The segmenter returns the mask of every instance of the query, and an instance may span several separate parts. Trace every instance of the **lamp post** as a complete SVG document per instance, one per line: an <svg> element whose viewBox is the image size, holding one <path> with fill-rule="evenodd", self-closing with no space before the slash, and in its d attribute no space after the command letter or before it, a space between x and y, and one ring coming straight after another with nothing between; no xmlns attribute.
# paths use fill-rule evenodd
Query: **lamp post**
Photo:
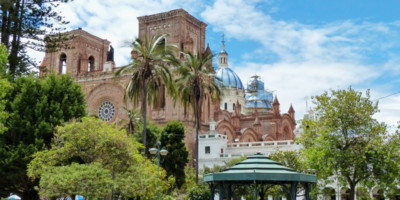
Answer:
<svg viewBox="0 0 400 200"><path fill-rule="evenodd" d="M158 174L161 180L160 169L160 164L161 156L166 156L168 153L168 151L164 149L161 149L161 142L158 141L156 144L156 148L154 147L149 149L150 154L155 155L156 155L157 159ZM159 189L158 191L157 189L157 199L160 199ZM160 187L160 185L159 183L157 187Z"/></svg>

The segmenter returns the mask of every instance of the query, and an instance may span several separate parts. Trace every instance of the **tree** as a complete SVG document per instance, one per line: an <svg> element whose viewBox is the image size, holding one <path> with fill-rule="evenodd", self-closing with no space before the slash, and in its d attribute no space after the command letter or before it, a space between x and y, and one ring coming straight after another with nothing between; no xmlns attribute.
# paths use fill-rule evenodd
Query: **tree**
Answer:
<svg viewBox="0 0 400 200"><path fill-rule="evenodd" d="M47 169L47 172L42 174L39 185L39 190L42 197L59 197L68 196L65 194L77 194L85 196L86 198L95 199L105 196L109 194L109 188L112 188L112 180L110 175L110 171L101 167L98 163L92 164L81 164L73 163L68 166L54 167L52 166Z"/></svg>
<svg viewBox="0 0 400 200"><path fill-rule="evenodd" d="M295 170L300 173L307 173L307 169L303 159L302 160L301 155L299 151L276 151L268 156L268 157L277 162L280 163L285 166Z"/></svg>
<svg viewBox="0 0 400 200"><path fill-rule="evenodd" d="M133 197L150 198L154 196L157 186L162 183L157 172L157 166L146 159L139 153L138 149L140 145L126 134L126 131L114 125L110 125L98 119L84 117L81 121L74 121L58 127L50 149L41 151L34 154L34 158L28 167L28 175L32 178L40 178L40 186L39 191L43 196L52 198L52 197L82 194L91 197L103 197L106 193L115 197L117 193L123 197ZM71 172L73 175L69 177L71 186L66 186L62 191L53 189L53 182L47 180L54 180L61 176L70 176ZM82 170L87 172L85 180L86 184L80 183ZM103 173L99 178L96 169ZM63 183L56 186L63 186Z"/></svg>
<svg viewBox="0 0 400 200"><path fill-rule="evenodd" d="M165 160L162 162L162 166L166 171L168 176L175 176L175 187L180 188L185 182L185 167L188 162L188 156L189 154L185 146L184 140L185 134L184 126L181 122L177 121L170 121L163 130L161 136L160 142L162 148L167 150L168 154L165 156Z"/></svg>
<svg viewBox="0 0 400 200"><path fill-rule="evenodd" d="M176 80L177 93L179 99L182 103L185 108L191 105L195 118L196 140L195 148L196 168L196 184L198 181L198 138L200 127L202 104L205 96L207 96L214 100L220 99L221 94L221 90L218 84L213 80L211 75L215 72L211 66L211 63L213 55L207 52L203 53L200 52L196 54L182 52L183 57L183 61L177 60L175 63L179 76Z"/></svg>
<svg viewBox="0 0 400 200"><path fill-rule="evenodd" d="M8 62L7 58L8 54L4 45L0 44L0 134L2 134L6 129L5 124L4 126L5 121L8 117L8 113L5 110L7 99L5 98L7 94L11 89L11 84L5 79L6 75L6 66Z"/></svg>
<svg viewBox="0 0 400 200"><path fill-rule="evenodd" d="M8 58L9 54L8 53L5 45L1 44L0 45L0 78L5 78L6 76L7 66L8 62Z"/></svg>
<svg viewBox="0 0 400 200"><path fill-rule="evenodd" d="M299 151L295 151L291 150L292 151L277 151L273 153L268 156L269 157L273 160L285 166L295 170L295 172L308 174L309 173L316 173L307 168L307 164L305 163L304 159ZM274 196L287 196L287 198L290 198L290 186L288 185L269 185L266 190L268 190L268 194L270 194ZM304 188L301 184L297 184L297 195L304 195ZM312 190L311 193L315 198L318 196L314 195L318 192L317 189L319 188L311 186Z"/></svg>
<svg viewBox="0 0 400 200"><path fill-rule="evenodd" d="M168 94L174 94L172 79L169 67L170 60L174 57L175 48L171 45L164 43L167 35L163 35L156 35L150 38L145 38L144 40L136 39L132 44L132 62L129 64L120 68L116 73L117 76L127 73L132 74L132 78L126 88L126 96L133 100L133 103L137 106L141 101L141 111L143 118L143 128L142 139L144 146L147 146L146 134L147 128L147 108L148 104L155 105L158 103L159 90L164 87L166 87Z"/></svg>
<svg viewBox="0 0 400 200"><path fill-rule="evenodd" d="M5 122L8 117L8 113L9 112L5 111L5 108L7 101L5 98L6 94L11 90L11 84L5 79L1 79L0 77L0 135L5 131L8 129L4 126Z"/></svg>
<svg viewBox="0 0 400 200"><path fill-rule="evenodd" d="M233 158L227 161L224 161L224 165L215 165L211 168L210 168L206 166L205 165L203 174L205 174L221 172L229 168L246 159L248 157L242 156L241 157L235 158Z"/></svg>
<svg viewBox="0 0 400 200"><path fill-rule="evenodd" d="M139 113L135 110L130 110L125 107L123 107L128 116L128 122L126 126L127 126L127 132L130 134L134 134L138 128L140 128L142 124L142 118Z"/></svg>
<svg viewBox="0 0 400 200"><path fill-rule="evenodd" d="M26 168L31 159L32 154L49 146L53 133L55 127L74 118L79 118L85 115L85 107L84 98L79 85L76 84L71 77L65 75L61 76L54 75L50 75L44 78L39 78L31 76L17 78L15 82L5 96L6 102L5 110L9 115L4 124L7 129L0 137L0 176L1 197L10 193L15 193L26 199L38 199L37 193L34 189L38 182L33 181L29 181L26 175Z"/></svg>
<svg viewBox="0 0 400 200"><path fill-rule="evenodd" d="M149 150L151 148L156 147L157 143L159 140L162 130L163 129L159 126L155 124L150 121L147 125L146 137L147 143L146 141L146 146L142 147L145 149L141 151L144 152L145 156L150 159L154 157L155 156L151 154ZM141 125L135 129L135 132L133 136L135 139L137 141L143 144L142 138L143 139L142 135L143 131L143 124L139 124Z"/></svg>
<svg viewBox="0 0 400 200"><path fill-rule="evenodd" d="M203 183L201 183L192 188L191 187L185 196L184 199L187 200L209 200L210 198L211 193L209 188L208 188L207 184Z"/></svg>
<svg viewBox="0 0 400 200"><path fill-rule="evenodd" d="M1 31L1 43L5 45L9 53L8 61L9 59L8 72L12 78L28 71L29 59L26 53L26 49L29 48L44 51L44 46L43 42L45 34L51 34L64 30L53 25L56 24L64 25L68 23L54 10L61 3L69 2L67 0L40 0L36 1L20 0L0 0L0 11L1 19L0 17Z"/></svg>
<svg viewBox="0 0 400 200"><path fill-rule="evenodd" d="M318 178L326 179L331 176L338 176L340 180L344 180L348 185L350 189L350 200L354 199L356 185L371 182L384 185L394 181L400 175L399 170L398 147L399 143L391 142L392 135L388 135L385 123L379 123L373 116L378 110L378 103L370 100L369 91L366 92L364 97L362 93L350 88L346 90L332 90L321 95L313 97L315 106L315 118L307 118L302 121L302 127L305 131L298 140L304 147L301 151L310 167L316 170Z"/></svg>

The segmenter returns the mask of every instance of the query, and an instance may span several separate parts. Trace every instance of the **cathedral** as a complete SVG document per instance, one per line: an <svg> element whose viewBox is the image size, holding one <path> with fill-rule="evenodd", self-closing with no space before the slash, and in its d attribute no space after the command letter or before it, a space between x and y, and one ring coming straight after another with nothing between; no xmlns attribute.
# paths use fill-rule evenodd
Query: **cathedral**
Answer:
<svg viewBox="0 0 400 200"><path fill-rule="evenodd" d="M211 123L216 131L227 139L227 143L247 143L265 141L288 141L293 140L296 123L294 110L291 105L287 113L281 113L278 99L273 93L266 89L264 83L259 76L252 76L245 85L236 73L229 67L228 58L228 53L225 48L225 44L223 40L218 55L218 66L213 66L215 70L215 75L219 80L224 94L219 102L214 102L207 97L203 102L201 117L201 134L207 134L210 130ZM50 71L62 74L70 74L81 86L86 98L87 112L92 116L97 116L103 120L123 124L127 122L127 114L125 109L135 109L129 101L124 100L125 89L131 78L129 74L116 77L115 72L118 68L114 61L113 49L108 40L93 35L80 28L64 33L73 36L67 43L73 48L67 48L54 51L47 51L40 67L42 75ZM182 51L196 52L211 51L207 45L205 35L207 25L181 9L151 15L138 17L139 27L139 39L165 33L168 34L166 42L174 45ZM164 89L160 88L159 98L161 102L156 106L149 107L148 114L150 120L162 126L171 120L178 120L184 123L187 131L185 142L190 149L194 149L195 139L193 114L174 102L166 93Z"/></svg>

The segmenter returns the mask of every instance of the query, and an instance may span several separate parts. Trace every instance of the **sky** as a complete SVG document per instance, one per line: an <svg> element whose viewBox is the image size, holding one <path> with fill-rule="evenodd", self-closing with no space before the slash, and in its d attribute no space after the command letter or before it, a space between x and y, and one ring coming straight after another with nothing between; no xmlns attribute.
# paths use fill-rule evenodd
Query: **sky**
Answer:
<svg viewBox="0 0 400 200"><path fill-rule="evenodd" d="M296 113L296 119L301 119L306 111L312 106L312 97L332 89L346 89L350 87L363 92L370 88L371 100L378 101L380 111L375 117L391 126L393 131L400 119L400 0L338 0L332 1L310 0L168 0L75 0L67 4L60 5L58 9L67 21L71 21L66 30L75 29L79 27L99 37L109 40L115 49L115 60L118 67L129 63L130 49L124 46L124 42L134 40L138 34L138 16L149 15L180 8L184 9L194 16L207 24L206 41L214 53L218 53L221 48L222 33L225 35L226 50L229 54L229 66L239 75L244 85L249 81L249 77L255 74L261 76L266 88L274 92L280 102L282 112L287 112L292 103ZM38 60L44 58L42 54L34 53ZM217 66L216 59L213 66Z"/></svg>

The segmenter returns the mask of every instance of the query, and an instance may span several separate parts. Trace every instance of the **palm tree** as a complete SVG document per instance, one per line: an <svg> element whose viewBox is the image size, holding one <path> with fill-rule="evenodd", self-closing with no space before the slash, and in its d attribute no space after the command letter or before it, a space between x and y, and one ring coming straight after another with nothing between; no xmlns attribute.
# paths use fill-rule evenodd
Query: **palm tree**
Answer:
<svg viewBox="0 0 400 200"><path fill-rule="evenodd" d="M176 85L178 98L182 103L185 108L189 106L193 107L193 111L195 119L196 141L195 152L196 162L195 160L196 170L196 184L198 181L198 164L199 160L198 153L198 138L200 126L202 105L205 95L209 95L210 98L214 100L220 99L221 94L221 90L219 86L213 79L214 70L211 65L213 55L208 52L203 53L199 53L195 54L189 53L182 53L183 61L179 61L175 64L177 67L178 78L176 80Z"/></svg>
<svg viewBox="0 0 400 200"><path fill-rule="evenodd" d="M117 76L128 73L132 75L131 79L126 88L126 96L133 100L134 105L138 106L141 101L141 111L143 118L143 130L142 137L144 148L147 143L146 139L147 119L147 108L148 104L155 105L158 101L158 92L160 88L165 86L168 93L172 94L174 90L173 89L171 73L169 69L169 64L172 59L176 50L174 46L166 44L165 41L167 34L157 35L150 38L145 38L144 40L136 39L132 44L132 62L120 68L116 73Z"/></svg>
<svg viewBox="0 0 400 200"><path fill-rule="evenodd" d="M123 110L127 113L128 117L128 123L126 129L127 127L127 132L130 134L134 134L135 130L142 125L142 116L140 116L141 114L137 111L133 109L128 109L125 107L123 107Z"/></svg>

